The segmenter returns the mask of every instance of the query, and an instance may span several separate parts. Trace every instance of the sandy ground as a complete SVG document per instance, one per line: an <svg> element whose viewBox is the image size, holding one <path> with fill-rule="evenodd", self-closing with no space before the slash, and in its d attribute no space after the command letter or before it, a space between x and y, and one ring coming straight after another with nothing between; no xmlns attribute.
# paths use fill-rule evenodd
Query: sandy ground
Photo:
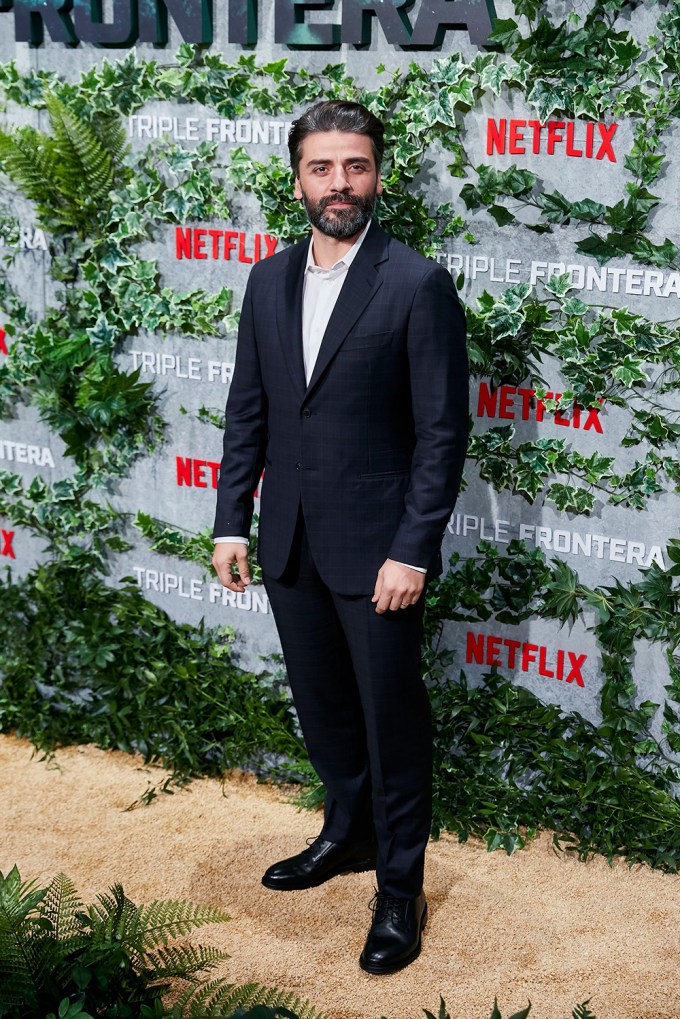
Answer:
<svg viewBox="0 0 680 1019"><path fill-rule="evenodd" d="M500 852L488 854L482 845L445 839L431 845L425 874L430 913L420 958L400 974L379 978L362 973L357 962L369 923L373 875L345 875L309 892L276 893L261 887L260 875L269 863L304 848L305 839L318 833L319 817L296 809L279 789L258 785L249 777L237 776L225 784L205 779L172 796L162 795L149 806L124 810L164 774L129 756L82 746L59 751L52 761L39 761L28 743L4 735L0 739L0 870L5 874L16 862L23 878L46 882L60 870L71 876L86 902L118 880L132 899L181 898L222 906L233 918L227 925L204 928L192 940L224 948L231 955L219 972L237 983L254 981L290 990L314 1003L333 1019L422 1019L424 1007L436 1013L441 993L453 1019L488 1019L495 995L504 1019L532 1001L534 1019L569 1019L573 1007L588 998L598 1019L680 1019L680 877L596 859L586 864L554 852L548 834L511 858Z"/></svg>

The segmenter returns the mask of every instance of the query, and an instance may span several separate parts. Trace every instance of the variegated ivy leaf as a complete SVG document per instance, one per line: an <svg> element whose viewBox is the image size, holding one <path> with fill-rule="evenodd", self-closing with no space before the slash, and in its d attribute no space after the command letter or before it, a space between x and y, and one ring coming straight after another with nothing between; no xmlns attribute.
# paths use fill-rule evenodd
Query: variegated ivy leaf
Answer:
<svg viewBox="0 0 680 1019"><path fill-rule="evenodd" d="M496 95L500 95L502 84L511 79L512 75L510 69L510 65L506 62L497 63L489 63L483 70L480 76L480 84L483 88L491 90Z"/></svg>
<svg viewBox="0 0 680 1019"><path fill-rule="evenodd" d="M559 86L540 78L535 84L528 95L527 100L537 111L538 119L542 122L547 121L553 112L568 109L570 105L570 97L566 87Z"/></svg>

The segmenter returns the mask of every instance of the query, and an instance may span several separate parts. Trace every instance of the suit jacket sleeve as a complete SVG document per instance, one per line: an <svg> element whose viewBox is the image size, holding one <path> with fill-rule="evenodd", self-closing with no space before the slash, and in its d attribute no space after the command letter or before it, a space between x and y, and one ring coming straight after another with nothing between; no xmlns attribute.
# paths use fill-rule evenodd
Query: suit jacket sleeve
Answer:
<svg viewBox="0 0 680 1019"><path fill-rule="evenodd" d="M404 511L388 553L389 559L429 568L438 557L444 532L454 506L461 481L468 434L468 366L465 339L465 319L450 274L439 265L434 265L417 286L409 317L407 343L411 389L411 402L416 442L413 453L409 486L405 498Z"/></svg>
<svg viewBox="0 0 680 1019"><path fill-rule="evenodd" d="M217 494L217 506L213 536L230 535L246 535L250 533L254 504L254 494L263 470L267 435L267 400L262 383L261 372L253 321L253 272L247 285L240 319L235 367L226 407L226 423Z"/></svg>

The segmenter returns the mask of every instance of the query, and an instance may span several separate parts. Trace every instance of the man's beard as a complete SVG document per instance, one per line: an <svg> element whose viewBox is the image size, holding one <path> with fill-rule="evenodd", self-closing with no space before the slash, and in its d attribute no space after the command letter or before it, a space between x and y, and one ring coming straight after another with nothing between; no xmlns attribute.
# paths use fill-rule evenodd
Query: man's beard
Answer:
<svg viewBox="0 0 680 1019"><path fill-rule="evenodd" d="M361 196L349 193L325 196L315 203L302 191L302 197L306 212L311 224L327 236L337 239L346 239L355 236L366 226L374 211L377 193L375 189L371 194ZM329 215L325 211L329 204L346 201L346 207L334 209Z"/></svg>

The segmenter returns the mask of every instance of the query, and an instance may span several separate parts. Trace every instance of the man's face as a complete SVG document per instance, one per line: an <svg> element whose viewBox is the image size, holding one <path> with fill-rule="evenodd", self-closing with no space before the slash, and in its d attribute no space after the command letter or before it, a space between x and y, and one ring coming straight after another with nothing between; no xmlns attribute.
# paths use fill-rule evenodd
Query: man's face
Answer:
<svg viewBox="0 0 680 1019"><path fill-rule="evenodd" d="M373 212L377 195L382 193L380 174L376 167L372 144L368 136L351 132L332 131L312 133L302 141L299 174L295 183L295 197L302 200L311 224L324 234L337 239L349 239L354 237L365 227Z"/></svg>

